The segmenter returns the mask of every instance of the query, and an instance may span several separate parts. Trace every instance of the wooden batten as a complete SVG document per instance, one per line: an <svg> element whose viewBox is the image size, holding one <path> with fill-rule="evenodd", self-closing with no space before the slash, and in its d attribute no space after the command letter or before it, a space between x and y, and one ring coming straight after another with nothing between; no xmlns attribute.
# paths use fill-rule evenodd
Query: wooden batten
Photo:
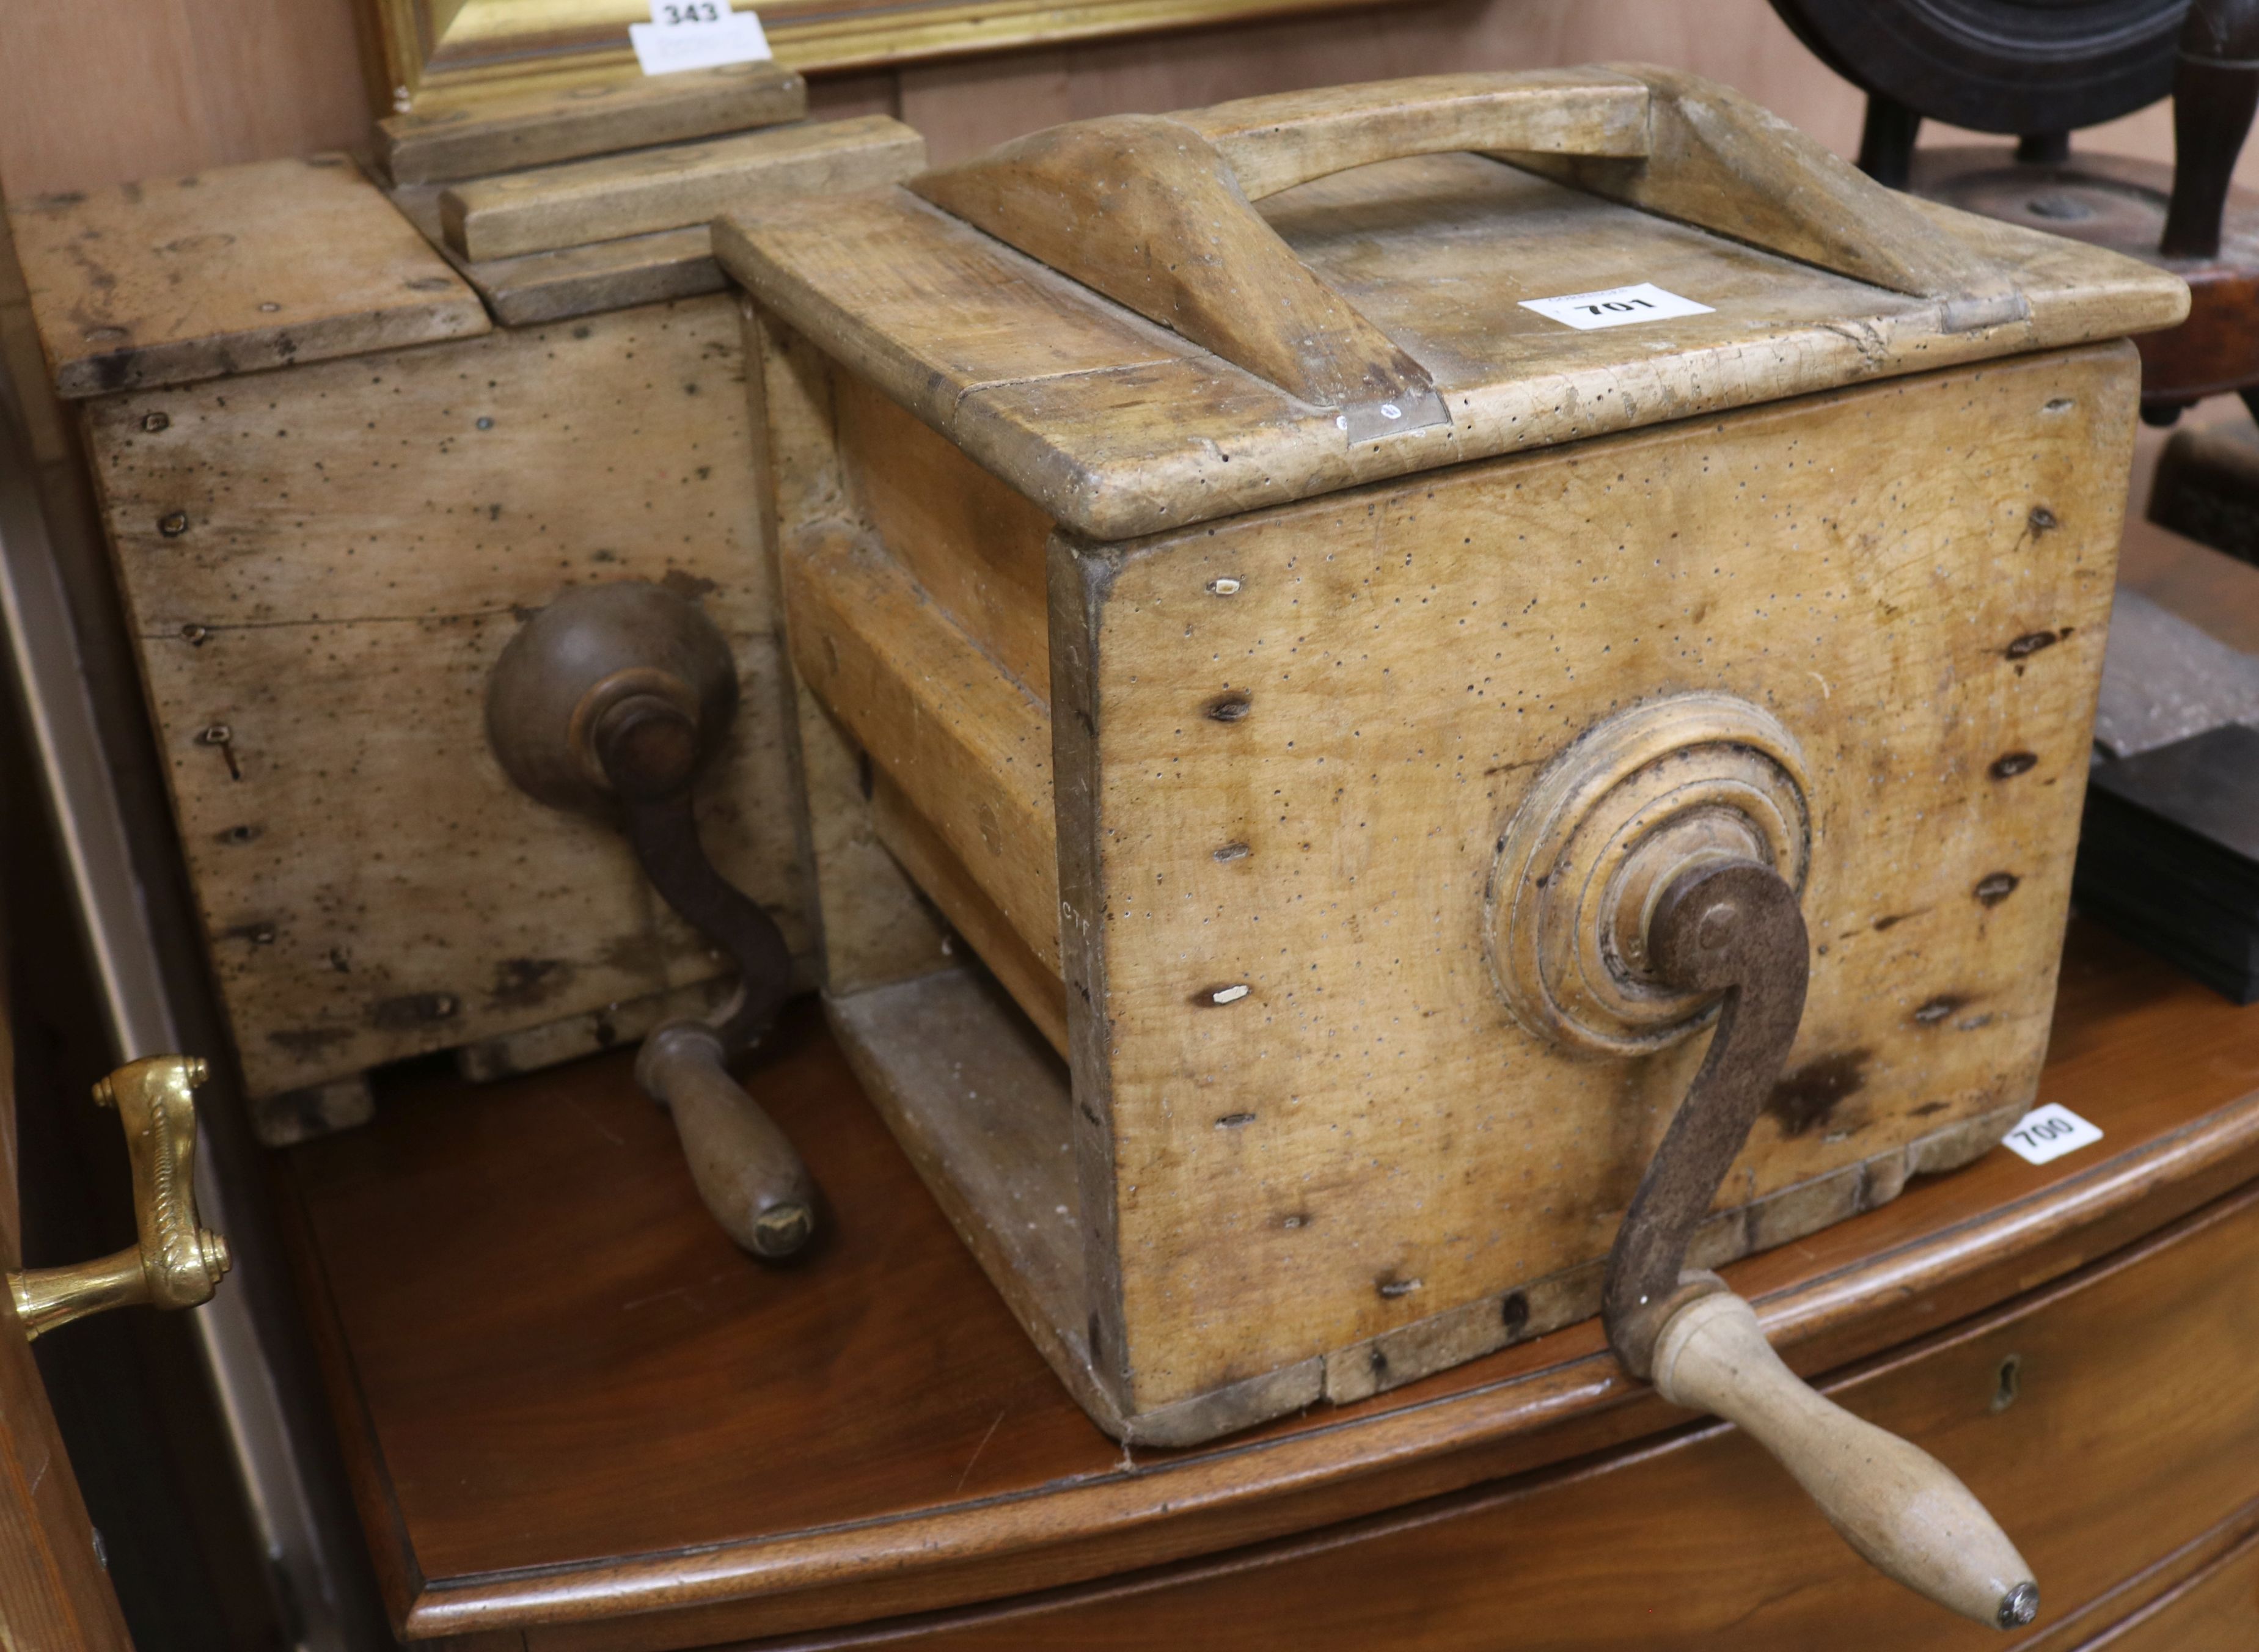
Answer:
<svg viewBox="0 0 2259 1652"><path fill-rule="evenodd" d="M866 116L837 122L802 123L695 143L639 150L459 182L444 189L438 205L447 246L466 259L481 262L701 224L725 210L800 194L840 194L887 184L923 162L923 139L909 128L886 116Z"/></svg>
<svg viewBox="0 0 2259 1652"><path fill-rule="evenodd" d="M806 87L802 76L773 62L734 64L659 76L600 82L453 103L436 101L378 122L378 159L395 183L445 182L602 154L703 138L801 119L806 113Z"/></svg>

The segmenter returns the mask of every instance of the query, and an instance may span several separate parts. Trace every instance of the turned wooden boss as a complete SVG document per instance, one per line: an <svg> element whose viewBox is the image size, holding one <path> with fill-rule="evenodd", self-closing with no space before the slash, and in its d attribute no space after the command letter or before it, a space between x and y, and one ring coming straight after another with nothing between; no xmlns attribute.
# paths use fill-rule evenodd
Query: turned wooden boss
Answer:
<svg viewBox="0 0 2259 1652"><path fill-rule="evenodd" d="M1355 1399L1594 1311L1624 1215L1739 988L1664 969L1650 954L1673 889L1706 869L1770 879L1809 937L1809 991L1670 1264L1697 1271L1866 1208L1988 1148L2032 1098L2049 1024L2138 388L2129 334L2184 313L2181 283L2126 259L1892 195L1723 88L1640 67L1416 81L1065 126L884 192L722 221L716 253L753 296L762 420L835 1022L897 1133L1059 1374L1105 1428L1141 1442L1193 1442L1324 1399ZM1629 288L1656 318L1579 329L1525 303Z"/></svg>

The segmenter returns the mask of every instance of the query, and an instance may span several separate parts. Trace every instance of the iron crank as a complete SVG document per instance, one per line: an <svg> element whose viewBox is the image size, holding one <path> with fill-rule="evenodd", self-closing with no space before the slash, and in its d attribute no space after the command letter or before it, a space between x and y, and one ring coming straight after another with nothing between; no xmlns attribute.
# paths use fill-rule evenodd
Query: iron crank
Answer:
<svg viewBox="0 0 2259 1652"><path fill-rule="evenodd" d="M734 997L709 1019L673 1021L647 1036L634 1069L640 1086L672 1113L701 1198L738 1245L761 1258L780 1259L801 1251L816 1232L816 1186L789 1139L727 1071L765 1037L790 989L792 958L774 919L717 872L698 838L692 782L725 730L738 698L735 667L726 640L696 605L655 585L624 580L569 591L532 617L505 648L490 677L487 709L489 743L519 787L545 803L604 813L622 829L645 874L670 907L735 962L739 981Z"/></svg>

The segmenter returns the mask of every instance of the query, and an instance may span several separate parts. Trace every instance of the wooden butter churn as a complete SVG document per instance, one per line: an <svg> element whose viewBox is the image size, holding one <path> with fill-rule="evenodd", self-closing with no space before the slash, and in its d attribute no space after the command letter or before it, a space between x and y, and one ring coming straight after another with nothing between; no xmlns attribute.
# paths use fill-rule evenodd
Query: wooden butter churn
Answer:
<svg viewBox="0 0 2259 1652"><path fill-rule="evenodd" d="M1677 1399L1749 1421L1885 1568L1977 1617L2029 1620L2021 1562L1956 1482L1926 1522L1907 1511L1949 1475L1795 1385L1707 1267L1814 1230L1989 1149L2031 1099L2046 1042L2139 388L2129 333L2174 323L2186 291L2152 268L1891 194L1721 87L1635 67L1411 82L1067 125L873 195L723 218L716 252L752 295L760 459L781 584L833 1020L888 1121L1018 1316L1091 1415L1131 1442L1191 1442L1325 1399L1356 1399L1603 1308L1617 1353Z"/></svg>
<svg viewBox="0 0 2259 1652"><path fill-rule="evenodd" d="M260 1135L276 1144L366 1119L371 1066L445 1049L476 1078L546 1065L721 1007L753 930L772 979L751 1011L759 1022L816 949L788 753L772 574L758 546L737 305L709 253L704 220L719 203L884 184L923 165L923 140L891 118L807 123L801 77L767 64L441 108L385 123L382 180L339 154L269 162L12 205L10 216L58 395L77 407L214 972ZM686 772L624 811L597 779L559 792L489 744L490 679L522 630L556 630L596 588L690 635L704 722L671 757L699 769L694 822ZM712 1124L729 1152L760 1121L701 1071L696 1097L674 1097L687 1137ZM733 1234L762 1250L755 1218L707 1186ZM702 867L700 911L670 911Z"/></svg>

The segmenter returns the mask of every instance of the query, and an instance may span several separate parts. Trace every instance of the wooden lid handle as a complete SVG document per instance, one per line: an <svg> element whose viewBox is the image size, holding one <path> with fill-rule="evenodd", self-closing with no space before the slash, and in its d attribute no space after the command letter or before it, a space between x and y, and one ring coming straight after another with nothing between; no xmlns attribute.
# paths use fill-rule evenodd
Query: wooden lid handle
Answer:
<svg viewBox="0 0 2259 1652"><path fill-rule="evenodd" d="M1330 173L1393 158L1463 149L1512 155L1516 166L1897 292L1938 300L1948 331L2022 319L2028 310L2006 274L1810 139L1729 89L1693 76L1635 64L1529 73L1429 77L1245 100L1170 116L1125 116L1055 126L968 162L922 174L908 187L941 208L1315 405L1337 408L1351 442L1450 422L1429 374L1301 260L1253 208L1251 202Z"/></svg>
<svg viewBox="0 0 2259 1652"><path fill-rule="evenodd" d="M1654 1385L1671 1403L1721 1416L1738 1425L1785 1467L1854 1549L1878 1570L1951 1611L2005 1630L2031 1623L2038 1609L2038 1592L2030 1568L1974 1494L1944 1466L1913 1445L1849 1413L1809 1387L1783 1364L1767 1342L1748 1302L1720 1288L1680 1307L1657 1338Z"/></svg>

